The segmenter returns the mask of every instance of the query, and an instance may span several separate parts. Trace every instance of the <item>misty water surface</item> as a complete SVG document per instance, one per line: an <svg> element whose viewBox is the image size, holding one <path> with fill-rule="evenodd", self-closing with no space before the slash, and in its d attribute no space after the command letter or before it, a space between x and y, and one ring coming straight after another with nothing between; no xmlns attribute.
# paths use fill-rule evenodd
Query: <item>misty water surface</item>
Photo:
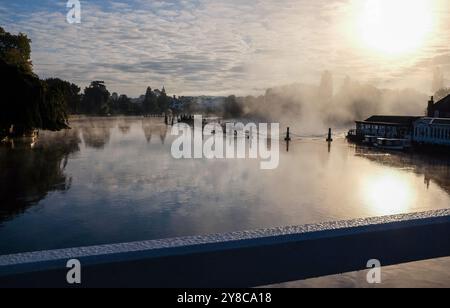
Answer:
<svg viewBox="0 0 450 308"><path fill-rule="evenodd" d="M422 155L381 153L347 144L343 138L336 137L330 149L323 138L306 138L292 142L288 153L282 143L279 169L262 171L257 160L174 160L169 152L173 138L161 119L124 118L73 119L70 130L56 133L42 132L35 148L0 146L0 254L39 250L195 235L303 224L363 217L421 211L448 207L450 199L450 160Z"/></svg>

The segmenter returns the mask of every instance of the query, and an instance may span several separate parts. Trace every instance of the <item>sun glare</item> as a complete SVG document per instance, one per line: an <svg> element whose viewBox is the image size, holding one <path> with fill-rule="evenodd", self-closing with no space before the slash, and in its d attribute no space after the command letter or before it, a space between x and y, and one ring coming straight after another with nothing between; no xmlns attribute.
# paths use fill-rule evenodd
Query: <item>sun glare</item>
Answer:
<svg viewBox="0 0 450 308"><path fill-rule="evenodd" d="M427 35L431 32L433 23L431 1L427 0L366 0L361 8L362 12L359 16L359 29L361 32L361 39L366 47L388 54L400 54L415 51L423 45L426 39Z"/></svg>
<svg viewBox="0 0 450 308"><path fill-rule="evenodd" d="M391 172L369 177L364 184L362 192L364 196L363 198L372 211L373 209L375 215L385 215L396 214L405 212L412 207L416 197L414 190L411 186L407 179L398 174Z"/></svg>

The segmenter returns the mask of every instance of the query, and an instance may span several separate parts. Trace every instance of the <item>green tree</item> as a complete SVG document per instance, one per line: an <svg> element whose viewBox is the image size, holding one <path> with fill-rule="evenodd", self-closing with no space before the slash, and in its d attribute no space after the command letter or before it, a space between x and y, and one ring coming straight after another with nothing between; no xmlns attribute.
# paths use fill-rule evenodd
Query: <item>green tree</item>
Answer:
<svg viewBox="0 0 450 308"><path fill-rule="evenodd" d="M120 95L118 102L119 113L126 115L131 114L132 112L132 104L131 100L126 96L128 95Z"/></svg>
<svg viewBox="0 0 450 308"><path fill-rule="evenodd" d="M83 112L88 114L105 115L110 112L108 102L109 102L110 94L107 89L103 81L93 81L89 87L85 88L84 93L82 101L82 108L81 108Z"/></svg>
<svg viewBox="0 0 450 308"><path fill-rule="evenodd" d="M156 114L160 112L159 109L156 95L155 94L152 90L151 87L148 87L146 91L145 98L143 104L143 112L147 114Z"/></svg>
<svg viewBox="0 0 450 308"><path fill-rule="evenodd" d="M0 137L6 135L14 135L19 136L25 134L34 129L45 129L56 130L67 128L67 107L63 92L52 87L48 87L47 83L40 80L33 72L30 57L31 50L30 41L25 34L14 35L7 32L2 28L0 28L0 75L2 81L0 84L0 93L2 93L2 99L0 102Z"/></svg>
<svg viewBox="0 0 450 308"><path fill-rule="evenodd" d="M0 26L0 58L4 60L8 64L14 66L18 68L25 73L32 74L31 50L31 41L25 34L21 33L14 35L7 32Z"/></svg>
<svg viewBox="0 0 450 308"><path fill-rule="evenodd" d="M2 81L0 84L0 91L2 94L2 98L0 101L0 137L11 133L19 135L23 134L35 128L43 128L40 106L42 106L44 97L44 88L40 80L33 75L24 73L22 69L7 63L2 59L0 59L0 72Z"/></svg>
<svg viewBox="0 0 450 308"><path fill-rule="evenodd" d="M164 86L162 90L160 93L160 95L157 100L158 110L161 113L167 112L169 108L169 99L167 95Z"/></svg>
<svg viewBox="0 0 450 308"><path fill-rule="evenodd" d="M67 108L67 112L71 114L76 114L80 113L81 103L80 87L67 81L62 80L57 78L52 78L45 80L47 87L48 91L53 94L57 92L60 92L65 102Z"/></svg>
<svg viewBox="0 0 450 308"><path fill-rule="evenodd" d="M110 110L110 113L113 114L117 114L119 113L119 109L118 105L119 95L115 92L113 93L112 93L109 99L108 105Z"/></svg>

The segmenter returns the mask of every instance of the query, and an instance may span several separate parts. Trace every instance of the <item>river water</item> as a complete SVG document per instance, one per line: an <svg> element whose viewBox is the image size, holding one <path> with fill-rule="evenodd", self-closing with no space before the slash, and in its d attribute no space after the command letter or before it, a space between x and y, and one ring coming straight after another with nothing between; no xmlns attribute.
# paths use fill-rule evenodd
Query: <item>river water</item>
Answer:
<svg viewBox="0 0 450 308"><path fill-rule="evenodd" d="M0 147L0 254L145 240L285 226L447 208L450 203L450 159L422 155L378 152L348 144L343 137L336 137L330 148L322 138L305 138L293 140L287 153L284 143L280 145L280 164L276 170L261 170L258 160L245 159L225 160L175 160L171 154L171 144L175 138L163 123L163 119L145 118L78 118L71 121L72 130L58 132L41 132L38 142L33 147L21 145L4 145Z"/></svg>

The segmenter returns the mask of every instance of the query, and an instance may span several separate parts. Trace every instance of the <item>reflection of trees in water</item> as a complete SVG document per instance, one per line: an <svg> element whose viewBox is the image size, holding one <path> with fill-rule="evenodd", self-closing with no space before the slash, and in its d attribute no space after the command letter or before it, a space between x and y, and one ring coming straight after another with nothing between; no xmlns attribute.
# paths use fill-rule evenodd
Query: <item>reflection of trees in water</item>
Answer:
<svg viewBox="0 0 450 308"><path fill-rule="evenodd" d="M434 156L429 154L393 152L388 154L377 150L356 146L356 156L363 157L379 164L391 167L404 169L407 168L412 170L416 174L424 176L424 183L429 187L431 181L435 182L440 187L450 194L450 158L442 156Z"/></svg>
<svg viewBox="0 0 450 308"><path fill-rule="evenodd" d="M160 126L160 139L162 144L165 144L166 136L167 138L167 126Z"/></svg>
<svg viewBox="0 0 450 308"><path fill-rule="evenodd" d="M124 135L128 134L131 130L131 125L135 120L136 119L130 118L131 119L124 118L119 121L118 126L119 131Z"/></svg>
<svg viewBox="0 0 450 308"><path fill-rule="evenodd" d="M128 124L128 127L127 125L119 124L119 126L118 127L122 134L126 135L127 134L130 132L131 128Z"/></svg>
<svg viewBox="0 0 450 308"><path fill-rule="evenodd" d="M87 148L88 147L98 149L102 149L109 143L111 135L111 131L115 125L115 120L107 118L103 119L99 118L97 119L85 119L77 121L73 123L74 127L79 127L82 132L83 140Z"/></svg>
<svg viewBox="0 0 450 308"><path fill-rule="evenodd" d="M69 189L71 184L71 178L65 174L65 170L69 155L80 150L79 145L81 141L79 137L79 131L75 129L56 132L41 132L38 142L32 150L29 146L11 148L6 146L0 146L0 221L6 220L26 211L26 209L44 199L49 192L56 191L65 191Z"/></svg>
<svg viewBox="0 0 450 308"><path fill-rule="evenodd" d="M149 118L146 118L142 120L142 129L144 133L146 139L148 143L150 143L153 135L159 135L162 144L164 144L167 136L168 127L159 123L156 123L153 119Z"/></svg>

